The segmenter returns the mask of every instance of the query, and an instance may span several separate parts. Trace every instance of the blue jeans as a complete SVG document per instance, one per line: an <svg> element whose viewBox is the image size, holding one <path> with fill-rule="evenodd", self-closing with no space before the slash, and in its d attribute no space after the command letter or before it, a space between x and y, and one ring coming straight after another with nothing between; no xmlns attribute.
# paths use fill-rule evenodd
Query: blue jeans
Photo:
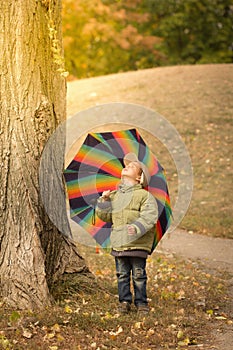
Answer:
<svg viewBox="0 0 233 350"><path fill-rule="evenodd" d="M121 302L125 301L131 304L132 302L132 294L130 288L131 270L132 272L132 277L134 292L134 302L135 306L144 305L148 305L147 299L146 284L147 286L146 263L146 258L136 257L129 257L115 257L116 271L118 286L119 301Z"/></svg>

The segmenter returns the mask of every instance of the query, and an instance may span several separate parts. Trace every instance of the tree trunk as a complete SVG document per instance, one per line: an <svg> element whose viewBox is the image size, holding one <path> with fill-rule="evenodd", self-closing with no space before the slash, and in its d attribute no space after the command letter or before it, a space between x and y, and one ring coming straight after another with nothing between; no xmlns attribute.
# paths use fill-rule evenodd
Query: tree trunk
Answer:
<svg viewBox="0 0 233 350"><path fill-rule="evenodd" d="M61 0L5 0L0 2L0 50L1 54L0 97L0 155L1 159L0 190L0 295L6 303L13 307L31 309L43 307L51 303L51 298L48 287L65 272L77 272L86 268L83 260L79 255L75 245L67 238L61 235L46 215L40 198L38 173L40 160L43 149L49 137L58 125L65 117L65 99L66 89L63 57L61 39ZM58 171L62 169L64 149L65 143L61 142L61 150ZM64 205L63 214L65 218L65 199L63 195L62 205Z"/></svg>

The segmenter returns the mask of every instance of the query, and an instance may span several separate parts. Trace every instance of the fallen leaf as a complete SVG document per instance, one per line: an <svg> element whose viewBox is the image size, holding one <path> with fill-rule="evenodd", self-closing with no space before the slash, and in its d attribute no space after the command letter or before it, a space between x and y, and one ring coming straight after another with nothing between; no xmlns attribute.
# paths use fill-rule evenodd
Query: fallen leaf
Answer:
<svg viewBox="0 0 233 350"><path fill-rule="evenodd" d="M65 325L69 323L70 322L68 318L67 320L63 320L63 322Z"/></svg>
<svg viewBox="0 0 233 350"><path fill-rule="evenodd" d="M65 312L68 313L72 313L73 312L71 308L69 307L71 306L66 305L65 308Z"/></svg>
<svg viewBox="0 0 233 350"><path fill-rule="evenodd" d="M147 332L147 336L150 336L155 334L155 333L154 329L150 328Z"/></svg>
<svg viewBox="0 0 233 350"><path fill-rule="evenodd" d="M7 349L10 344L9 340L5 337L0 337L0 345L2 345L4 349Z"/></svg>
<svg viewBox="0 0 233 350"><path fill-rule="evenodd" d="M139 334L137 333L136 333L133 326L131 328L131 333L136 336Z"/></svg>
<svg viewBox="0 0 233 350"><path fill-rule="evenodd" d="M179 339L183 338L184 334L182 330L179 330L177 334L177 338Z"/></svg>
<svg viewBox="0 0 233 350"><path fill-rule="evenodd" d="M177 299L179 300L181 300L185 299L185 291L182 290L181 289L177 295Z"/></svg>
<svg viewBox="0 0 233 350"><path fill-rule="evenodd" d="M51 328L51 330L53 330L55 332L60 332L61 330L60 331L60 326L58 324L54 324Z"/></svg>
<svg viewBox="0 0 233 350"><path fill-rule="evenodd" d="M132 340L132 338L128 336L125 341L125 344L129 344Z"/></svg>
<svg viewBox="0 0 233 350"><path fill-rule="evenodd" d="M69 299L65 299L63 300L67 303L70 303L72 301Z"/></svg>
<svg viewBox="0 0 233 350"><path fill-rule="evenodd" d="M226 320L227 318L223 316L216 316L215 319L220 320Z"/></svg>
<svg viewBox="0 0 233 350"><path fill-rule="evenodd" d="M178 345L182 347L182 346L186 346L190 344L190 342L189 338L187 338L182 341L180 341L179 340Z"/></svg>
<svg viewBox="0 0 233 350"><path fill-rule="evenodd" d="M28 339L32 338L33 334L27 329L24 329L23 331L23 335L22 333L23 337L24 337Z"/></svg>
<svg viewBox="0 0 233 350"><path fill-rule="evenodd" d="M48 339L53 339L55 337L55 333L48 333L47 336Z"/></svg>
<svg viewBox="0 0 233 350"><path fill-rule="evenodd" d="M57 334L57 340L60 342L64 341L64 337L59 334Z"/></svg>
<svg viewBox="0 0 233 350"><path fill-rule="evenodd" d="M206 313L210 316L212 316L214 312L211 308L210 310L207 310Z"/></svg>
<svg viewBox="0 0 233 350"><path fill-rule="evenodd" d="M142 322L137 322L134 324L134 328L137 329L141 329Z"/></svg>
<svg viewBox="0 0 233 350"><path fill-rule="evenodd" d="M118 328L116 332L110 331L109 333L112 339L113 339L121 333L123 332L123 328L120 326L118 326Z"/></svg>

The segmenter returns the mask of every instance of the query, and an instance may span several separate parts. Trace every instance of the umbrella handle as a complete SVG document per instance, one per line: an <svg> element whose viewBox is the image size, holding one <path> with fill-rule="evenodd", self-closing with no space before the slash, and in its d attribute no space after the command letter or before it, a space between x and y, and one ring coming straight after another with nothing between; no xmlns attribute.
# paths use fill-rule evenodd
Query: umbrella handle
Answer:
<svg viewBox="0 0 233 350"><path fill-rule="evenodd" d="M93 209L92 221L92 225L95 225L96 221L96 215L95 210L97 202L97 199L92 199L91 202Z"/></svg>
<svg viewBox="0 0 233 350"><path fill-rule="evenodd" d="M92 221L92 225L95 225L96 221L95 207L95 205L93 209Z"/></svg>

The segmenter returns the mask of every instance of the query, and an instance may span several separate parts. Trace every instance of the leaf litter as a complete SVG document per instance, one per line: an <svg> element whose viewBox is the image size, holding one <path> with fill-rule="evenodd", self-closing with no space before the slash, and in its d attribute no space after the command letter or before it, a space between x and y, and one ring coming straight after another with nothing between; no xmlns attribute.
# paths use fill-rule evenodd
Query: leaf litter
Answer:
<svg viewBox="0 0 233 350"><path fill-rule="evenodd" d="M209 335L213 325L219 327L231 327L233 322L226 306L230 301L226 291L225 279L210 274L203 269L202 265L191 261L185 262L174 257L155 253L148 259L147 267L148 281L148 295L150 307L150 314L145 317L138 316L135 307L126 315L121 315L117 313L118 300L114 261L110 255L101 251L98 255L93 248L83 247L82 252L93 275L85 276L80 275L76 290L73 282L70 290L68 282L56 288L54 307L38 312L9 310L2 307L0 315L0 349L49 349L53 350L104 349L197 349L216 349L212 339Z"/></svg>

